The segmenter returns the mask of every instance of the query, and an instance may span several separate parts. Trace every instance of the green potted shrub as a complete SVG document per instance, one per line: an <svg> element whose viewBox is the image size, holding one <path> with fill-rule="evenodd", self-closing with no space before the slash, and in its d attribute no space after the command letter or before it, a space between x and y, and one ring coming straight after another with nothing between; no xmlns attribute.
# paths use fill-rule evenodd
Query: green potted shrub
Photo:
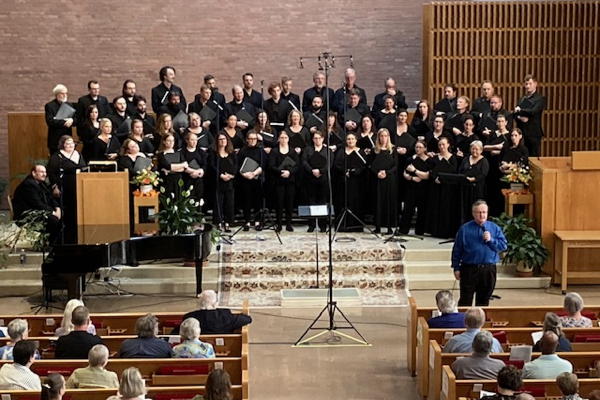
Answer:
<svg viewBox="0 0 600 400"><path fill-rule="evenodd" d="M499 217L491 219L502 228L507 240L507 249L503 254L502 262L504 266L512 264L516 266L516 272L517 276L526 277L541 273L541 268L548 258L549 254L548 250L542 242L541 238L535 230L530 225L532 221L523 215L513 216L509 216L504 213Z"/></svg>

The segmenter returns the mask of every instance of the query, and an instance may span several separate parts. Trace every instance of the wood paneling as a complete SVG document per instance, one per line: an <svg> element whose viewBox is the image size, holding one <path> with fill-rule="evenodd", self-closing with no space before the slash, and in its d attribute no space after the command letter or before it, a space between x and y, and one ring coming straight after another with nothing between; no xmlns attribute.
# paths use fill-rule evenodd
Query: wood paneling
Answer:
<svg viewBox="0 0 600 400"><path fill-rule="evenodd" d="M465 95L472 99L480 96L479 87L482 81L488 79L494 82L496 93L503 97L505 109L512 110L523 94L522 79L527 74L532 73L539 82L538 90L548 99L542 125L546 134L542 144L542 155L547 156L565 156L576 150L599 150L600 144L600 1L578 1L574 2L436 2L423 6L423 80L422 97L434 102L443 97L443 85L453 83L458 86L460 95Z"/></svg>

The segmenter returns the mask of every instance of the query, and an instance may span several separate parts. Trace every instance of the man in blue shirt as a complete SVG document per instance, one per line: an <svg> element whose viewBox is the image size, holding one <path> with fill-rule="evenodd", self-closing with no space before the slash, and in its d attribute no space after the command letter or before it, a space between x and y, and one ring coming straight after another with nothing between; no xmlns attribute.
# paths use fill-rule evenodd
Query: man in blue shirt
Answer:
<svg viewBox="0 0 600 400"><path fill-rule="evenodd" d="M451 292L447 290L442 290L437 292L436 297L436 302L438 309L441 314L428 320L428 324L429 328L464 328L464 313L457 312L456 307L456 303Z"/></svg>
<svg viewBox="0 0 600 400"><path fill-rule="evenodd" d="M452 252L452 267L454 271L455 278L460 281L460 293L459 306L471 306L475 295L476 306L488 306L490 298L494 290L496 281L496 264L499 260L499 253L507 249L507 241L500 227L493 222L487 221L488 213L488 204L482 200L477 200L472 207L473 220L462 225L457 233Z"/></svg>

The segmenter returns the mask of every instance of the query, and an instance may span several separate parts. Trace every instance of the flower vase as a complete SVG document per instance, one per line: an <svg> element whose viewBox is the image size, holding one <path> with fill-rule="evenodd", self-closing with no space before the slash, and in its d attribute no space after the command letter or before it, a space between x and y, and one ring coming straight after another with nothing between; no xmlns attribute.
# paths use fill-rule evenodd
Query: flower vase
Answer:
<svg viewBox="0 0 600 400"><path fill-rule="evenodd" d="M510 190L514 192L519 192L523 191L525 187L523 183L510 183Z"/></svg>
<svg viewBox="0 0 600 400"><path fill-rule="evenodd" d="M143 194L147 194L151 192L153 188L153 186L151 185L140 185L140 192Z"/></svg>

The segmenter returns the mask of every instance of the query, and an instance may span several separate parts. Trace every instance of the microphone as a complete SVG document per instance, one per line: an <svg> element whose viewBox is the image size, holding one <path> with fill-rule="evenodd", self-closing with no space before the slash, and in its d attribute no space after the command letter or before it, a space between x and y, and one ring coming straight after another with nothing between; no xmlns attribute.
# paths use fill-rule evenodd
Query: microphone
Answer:
<svg viewBox="0 0 600 400"><path fill-rule="evenodd" d="M219 111L224 111L224 110L219 104L216 100L213 99L212 102L221 110Z"/></svg>

